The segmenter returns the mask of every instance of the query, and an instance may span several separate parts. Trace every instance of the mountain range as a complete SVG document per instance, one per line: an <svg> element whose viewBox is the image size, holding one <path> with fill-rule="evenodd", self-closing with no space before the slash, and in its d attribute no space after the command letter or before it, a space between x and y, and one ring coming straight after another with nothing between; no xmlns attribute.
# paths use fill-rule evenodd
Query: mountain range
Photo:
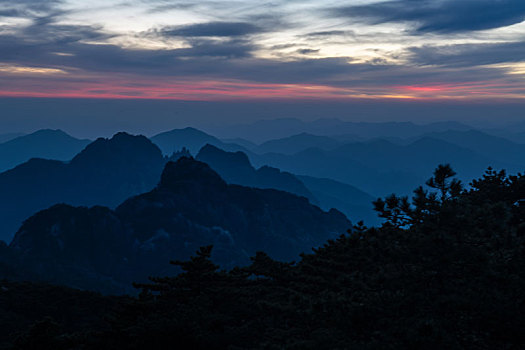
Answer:
<svg viewBox="0 0 525 350"><path fill-rule="evenodd" d="M0 172L14 167L32 158L41 158L66 161L70 160L88 144L92 141L88 140L81 140L73 137L60 130L54 130L46 129L37 131L33 133L12 138L7 138L6 142L0 143Z"/></svg>
<svg viewBox="0 0 525 350"><path fill-rule="evenodd" d="M0 239L9 240L27 217L56 203L67 203L73 205L98 205L115 206L130 196L152 189L156 184L166 161L157 146L144 136L133 136L123 133L118 133L110 139L98 139L87 146L69 162L34 158L0 174Z"/></svg>
<svg viewBox="0 0 525 350"><path fill-rule="evenodd" d="M114 207L127 197L153 188L167 160L191 154L208 163L229 183L262 188L276 188L304 196L325 210L335 206L355 222L364 219L369 224L380 223L371 208L371 199L391 193L409 194L413 189L413 184L424 182L438 163L450 163L461 179L468 180L484 171L489 166L515 173L524 170L524 145L455 123L442 123L423 126L406 123L395 123L394 127L404 129L404 135L418 134L409 138L389 137L366 139L376 129L376 136L393 125L373 123L346 123L347 127L368 131L358 136L341 133L329 136L303 133L267 141L259 145L239 139L222 140L193 128L177 129L151 137L152 142L143 137L140 142L121 143L127 138L122 134L109 141L97 140L76 157L72 152L89 141L76 139L60 131L44 130L0 144L0 149L23 149L26 155L18 159L35 158L45 150L60 149L68 154L57 155L58 159L72 159L68 161L32 159L0 175L0 239L9 240L26 217L55 203L67 203L73 205L102 205ZM325 130L331 125L341 125L337 120L329 120L322 123L299 123L299 125L324 125ZM174 158L165 157L183 148L189 149L189 153L176 153ZM277 119L269 125L283 123ZM52 158L53 154L48 152L46 158ZM439 131L444 128L456 128Z"/></svg>
<svg viewBox="0 0 525 350"><path fill-rule="evenodd" d="M212 133L221 138L233 138L240 137L259 144L266 141L278 138L283 138L303 133L306 133L323 136L345 135L353 135L364 139L390 137L408 138L431 132L437 132L451 130L467 131L473 128L462 123L451 121L439 122L424 124L417 124L410 122L351 122L345 121L335 118L324 118L311 121L305 121L295 118L280 118L276 119L262 120L248 124L244 124L228 125L221 128L217 128L213 129Z"/></svg>
<svg viewBox="0 0 525 350"><path fill-rule="evenodd" d="M241 151L233 152L228 152L211 145L206 145L199 152L195 158L208 164L229 183L252 187L280 189L294 194L308 198L311 203L317 205L326 210L337 208L353 221L365 220L366 224L373 225L380 223L372 207L372 202L375 198L353 186L330 179L307 176L299 176L268 166L263 166L258 169L253 167L247 155Z"/></svg>
<svg viewBox="0 0 525 350"><path fill-rule="evenodd" d="M248 153L254 165L266 164L297 174L327 178L350 184L376 196L381 196L393 192L407 194L411 192L413 184L424 182L437 164L450 163L461 179L467 181L481 173L490 166L496 169L505 169L511 173L523 172L525 165L525 145L475 130L449 130L424 134L410 138L376 138L363 141L343 142L340 136L319 136L304 134L269 141L261 145L272 145L272 152L262 154L259 147L254 148ZM280 147L285 150L277 152Z"/></svg>
<svg viewBox="0 0 525 350"><path fill-rule="evenodd" d="M244 150L244 147L236 144L222 141L215 137L197 129L191 127L187 127L182 129L175 129L155 135L150 138L162 151L166 155L170 155L175 152L177 152L184 148L188 149L194 156L204 145L209 144L218 147L222 149L231 151Z"/></svg>
<svg viewBox="0 0 525 350"><path fill-rule="evenodd" d="M18 137L26 135L23 133L17 132L13 132L11 133L4 133L0 134L0 143L3 143Z"/></svg>
<svg viewBox="0 0 525 350"><path fill-rule="evenodd" d="M292 155L286 155L273 153L257 156L255 163L260 162L297 174L329 178L339 181L349 183L371 194L378 196L394 192L402 194L407 194L411 192L413 183L423 183L430 175L436 164L444 164L449 163L456 171L461 179L468 180L483 172L489 166L498 169L506 169L510 172L517 172L523 170L523 165L507 163L487 157L469 149L448 142L428 137L424 137L405 146L382 140L348 144L329 151L316 148L311 148Z"/></svg>
<svg viewBox="0 0 525 350"><path fill-rule="evenodd" d="M306 198L273 189L260 189L228 184L206 164L190 158L182 157L176 162L168 162L163 170L160 181L153 190L126 200L114 210L99 206L89 208L58 204L37 213L25 221L3 254L16 255L12 259L39 279L83 289L97 290L106 293L131 293L131 282L146 281L148 276L169 274L177 272L167 263L172 259L186 259L201 246L214 245L214 260L226 268L247 263L250 257L261 249L276 259L295 260L301 252L307 252L329 239L337 237L351 228L351 222L341 213L333 209L326 212L309 203Z"/></svg>
<svg viewBox="0 0 525 350"><path fill-rule="evenodd" d="M206 163L224 179L229 183L251 187L264 188L271 188L285 191L308 198L312 204L318 204L317 200L304 184L296 177L289 173L280 171L279 169L267 166L256 169L252 166L247 155L241 151L233 152L227 152L207 143L196 155L196 159Z"/></svg>

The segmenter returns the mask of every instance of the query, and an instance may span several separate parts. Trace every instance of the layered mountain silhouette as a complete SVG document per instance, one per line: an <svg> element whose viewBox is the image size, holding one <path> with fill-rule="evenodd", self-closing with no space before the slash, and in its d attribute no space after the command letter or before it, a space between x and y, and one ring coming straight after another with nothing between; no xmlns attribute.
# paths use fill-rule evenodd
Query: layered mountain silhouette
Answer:
<svg viewBox="0 0 525 350"><path fill-rule="evenodd" d="M199 152L195 158L208 164L225 180L229 183L252 187L263 188L271 188L285 191L308 198L312 204L317 204L318 202L311 192L305 187L303 183L290 173L282 172L276 168L266 166L256 169L252 166L247 155L241 151L233 152L228 152L211 145L206 144Z"/></svg>
<svg viewBox="0 0 525 350"><path fill-rule="evenodd" d="M0 172L14 167L32 158L42 158L66 161L71 159L88 144L92 141L88 140L81 140L73 137L60 130L54 130L47 129L40 130L30 134L17 137L10 139L6 142L0 144Z"/></svg>
<svg viewBox="0 0 525 350"><path fill-rule="evenodd" d="M149 275L163 275L177 272L167 263L172 259L186 259L201 246L214 244L214 260L226 267L247 263L250 256L261 249L276 259L290 260L297 259L299 254L343 233L352 226L349 220L337 210L324 211L309 203L307 199L282 191L270 189L260 189L228 184L206 164L190 158L182 157L176 162L168 162L163 170L160 182L152 191L130 198L114 210L98 206L90 208L59 204L39 212L25 221L10 244L8 253L14 254L23 266L43 280L84 289L90 289L110 293L130 292L130 283L144 281Z"/></svg>
<svg viewBox="0 0 525 350"><path fill-rule="evenodd" d="M368 225L379 225L381 222L373 208L372 202L377 199L365 192L355 187L348 184L325 178L319 178L308 176L296 176L311 192L318 201L321 208L327 210L331 208L336 208L341 211L354 222L363 221Z"/></svg>
<svg viewBox="0 0 525 350"><path fill-rule="evenodd" d="M253 150L258 153L274 153L293 154L309 148L317 148L327 150L335 149L343 144L341 142L333 138L326 136L320 136L306 133L299 134L280 139L271 140L263 143Z"/></svg>
<svg viewBox="0 0 525 350"><path fill-rule="evenodd" d="M162 151L166 155L170 155L175 152L177 152L184 148L188 149L192 155L195 155L201 148L207 144L213 145L222 149L231 151L244 150L244 147L233 143L224 142L215 137L208 134L202 131L191 127L180 129L174 129L170 131L164 132L150 138Z"/></svg>
<svg viewBox="0 0 525 350"><path fill-rule="evenodd" d="M162 171L165 161L158 147L144 136L132 136L125 133L118 133L110 139L98 139L90 144L69 162L41 159L32 159L10 170L0 174L0 239L9 240L20 226L23 220L36 212L56 203L66 203L74 205L97 205L116 206L128 197L151 189L155 186Z"/></svg>
<svg viewBox="0 0 525 350"><path fill-rule="evenodd" d="M308 198L312 204L318 205L323 209L337 208L354 221L364 220L368 224L379 224L377 216L373 210L372 202L375 198L353 186L333 180L306 176L299 176L268 166L263 166L258 169L253 168L247 155L242 152L228 152L207 144L201 149L196 158L208 164L224 178L229 183L261 188L272 188L282 190Z"/></svg>
<svg viewBox="0 0 525 350"><path fill-rule="evenodd" d="M423 136L440 140L457 145L475 152L486 157L510 164L521 165L525 165L525 144L521 144L513 142L505 138L491 135L480 131L475 130L461 131L450 130L442 132L434 132Z"/></svg>
<svg viewBox="0 0 525 350"><path fill-rule="evenodd" d="M516 164L507 162L487 156L465 147L433 137L423 137L407 144L401 144L379 139L363 142L350 143L331 150L325 150L318 148L312 148L290 155L274 153L254 156L254 163L268 164L293 173L317 177L328 178L343 182L350 183L367 192L377 196L393 193L407 194L411 192L414 183L423 183L436 164L449 163L456 171L460 178L467 181L483 171L489 166L498 169L506 169L510 172L518 172L523 170L524 162Z"/></svg>
<svg viewBox="0 0 525 350"><path fill-rule="evenodd" d="M11 140L18 137L26 135L23 133L19 133L13 132L11 133L4 133L0 134L0 143L3 143Z"/></svg>
<svg viewBox="0 0 525 350"><path fill-rule="evenodd" d="M449 130L461 130L465 131L473 128L461 123L452 121L438 122L426 124L417 124L410 122L351 122L345 121L335 118L324 118L312 121L304 121L294 118L280 118L278 119L262 120L249 124L229 125L221 129L217 128L215 135L225 138L232 138L241 136L249 140L259 143L269 140L279 138L286 138L290 136L305 133L326 136L349 134L357 136L365 139L389 137L397 137L404 138L415 137L432 132L439 132Z"/></svg>

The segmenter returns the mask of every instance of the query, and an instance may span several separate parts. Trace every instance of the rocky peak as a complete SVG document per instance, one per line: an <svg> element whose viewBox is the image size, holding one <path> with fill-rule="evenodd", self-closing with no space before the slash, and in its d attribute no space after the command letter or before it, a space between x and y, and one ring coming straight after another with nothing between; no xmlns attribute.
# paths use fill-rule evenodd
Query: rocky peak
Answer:
<svg viewBox="0 0 525 350"><path fill-rule="evenodd" d="M199 152L196 159L200 159L206 162L211 161L217 162L231 166L236 167L242 167L253 168L248 157L246 154L240 151L234 152L227 152L212 145L206 144Z"/></svg>
<svg viewBox="0 0 525 350"><path fill-rule="evenodd" d="M94 161L99 162L102 160L123 159L136 160L147 160L147 162L153 162L162 160L162 154L159 148L155 145L147 138L141 135L136 136L128 134L124 132L119 132L110 139L100 138L90 144L71 161L75 164Z"/></svg>
<svg viewBox="0 0 525 350"><path fill-rule="evenodd" d="M205 163L196 160L192 158L183 157L175 162L168 162L164 168L158 188L166 190L174 190L189 184L195 184L204 187L211 187L219 189L227 187L226 182L214 171Z"/></svg>

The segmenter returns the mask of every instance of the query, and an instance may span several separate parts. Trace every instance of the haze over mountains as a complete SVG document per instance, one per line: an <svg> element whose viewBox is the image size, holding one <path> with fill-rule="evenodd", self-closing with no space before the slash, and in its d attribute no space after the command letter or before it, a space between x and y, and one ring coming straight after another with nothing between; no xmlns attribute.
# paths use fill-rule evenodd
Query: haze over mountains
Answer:
<svg viewBox="0 0 525 350"><path fill-rule="evenodd" d="M281 118L279 119L262 120L249 124L244 124L230 125L226 128L222 129L217 129L216 134L223 138L242 137L257 143L261 143L268 140L281 138L302 133L306 133L323 136L345 135L354 135L362 138L395 137L403 138L412 137L429 132L452 130L469 130L471 127L462 123L450 121L425 124L417 124L410 122L385 122L381 123L367 122L348 122L335 118L323 118L308 122L295 118Z"/></svg>
<svg viewBox="0 0 525 350"><path fill-rule="evenodd" d="M169 155L184 148L188 149L193 155L197 154L202 147L207 144L213 145L225 150L243 150L242 146L231 143L224 142L215 137L204 132L191 127L189 127L182 129L175 129L155 135L151 139L162 151L164 154Z"/></svg>
<svg viewBox="0 0 525 350"><path fill-rule="evenodd" d="M206 144L196 155L196 159L208 164L225 179L228 183L232 183L251 187L264 188L272 188L287 191L309 199L311 203L318 204L317 200L301 181L290 173L282 172L279 169L266 166L256 169L251 164L246 154L242 152L230 152L224 151L210 144Z"/></svg>
<svg viewBox="0 0 525 350"><path fill-rule="evenodd" d="M120 133L109 139L99 139L90 144L69 162L34 158L10 170L0 174L0 189L4 195L0 197L0 237L8 242L25 219L37 211L58 203L87 206L100 205L114 207L130 196L144 192L154 187L157 182L164 164L173 157L162 156L160 149L145 137ZM371 218L371 222L378 222L371 214L371 198L349 185L339 184L347 191L331 193L335 199L329 199L324 194L322 202L293 174L282 172L278 169L264 166L256 170L243 152L231 153L207 144L198 153L197 158L206 161L230 183L261 188L271 188L286 191L309 199L311 203L318 205L327 210L346 202L349 206L339 206L351 219ZM353 191L359 195L345 197ZM311 178L310 183L315 184L316 179ZM330 186L327 186L326 192L331 192ZM313 186L319 192L318 184Z"/></svg>
<svg viewBox="0 0 525 350"><path fill-rule="evenodd" d="M5 141L0 144L0 171L5 171L32 158L41 158L57 160L70 160L88 144L92 141L88 140L81 140L73 137L60 130L43 129L30 134L12 137L18 134L2 135ZM0 142L2 142L2 138L0 134Z"/></svg>
<svg viewBox="0 0 525 350"><path fill-rule="evenodd" d="M42 130L0 144L0 151L10 155L0 159L7 167L21 164L15 168L0 174L0 188L3 194L0 198L0 237L9 241L23 221L35 212L61 202L76 205L103 205L114 207L129 196L149 190L154 187L164 165L173 152L188 148L191 155L209 164L229 183L255 187L280 189L305 197L323 209L338 208L355 222L363 218L369 224L380 223L372 210L371 199L391 193L409 194L416 183L423 183L437 163L450 163L460 178L467 181L481 173L489 166L515 173L525 169L525 145L454 122L419 125L411 123L349 123L331 119L309 123L293 119L271 121L262 121L253 125L262 130L282 126L274 130L285 136L258 144L244 139L251 132L225 141L194 128L176 129L153 136L150 140L118 134L110 140L99 139L77 154L90 141L76 139L58 130ZM33 157L48 158L31 160L23 162Z"/></svg>
<svg viewBox="0 0 525 350"><path fill-rule="evenodd" d="M260 188L275 188L296 194L308 198L312 204L315 204L326 210L337 208L353 221L365 220L369 224L376 224L380 222L372 209L372 202L375 198L353 186L333 180L306 176L297 176L287 172L283 172L276 168L265 166L255 169L245 153L239 151L235 152L227 152L208 144L199 151L196 158L208 164L224 178L229 183Z"/></svg>
<svg viewBox="0 0 525 350"><path fill-rule="evenodd" d="M0 174L0 238L9 241L23 221L37 211L58 203L89 206L96 205L116 206L129 196L150 190L155 186L162 171L165 161L159 149L145 137L119 133L111 139L98 139L89 145L68 162L53 160L34 158L12 169Z"/></svg>
<svg viewBox="0 0 525 350"><path fill-rule="evenodd" d="M149 192L127 199L114 210L100 206L89 208L59 204L35 214L24 223L4 253L13 255L11 273L21 272L19 278L28 278L24 273L31 273L39 279L83 289L89 289L110 293L133 293L132 282L145 282L148 276L176 273L167 263L171 258L186 259L201 246L214 244L214 260L228 269L249 262L249 257L262 249L276 259L295 260L301 252L308 252L314 247L345 232L352 225L345 216L336 210L325 212L308 202L306 198L271 189L258 189L228 184L206 164L183 156L176 162L167 162L157 186Z"/></svg>
<svg viewBox="0 0 525 350"><path fill-rule="evenodd" d="M0 143L3 143L18 137L26 135L25 134L20 132L16 132L14 133L4 133L0 134Z"/></svg>
<svg viewBox="0 0 525 350"><path fill-rule="evenodd" d="M525 125L521 122L516 122L495 128L475 127L456 121L445 121L422 124L418 124L411 122L355 122L345 121L335 118L323 118L310 121L305 121L295 118L280 118L276 119L267 119L247 124L234 124L218 127L203 129L222 139L242 138L258 144L271 140L283 138L298 134L305 133L321 136L340 137L354 137L358 139L385 138L410 138L419 136L426 133L447 131L451 130L464 131L475 129L494 135L504 137L519 143L525 143Z"/></svg>

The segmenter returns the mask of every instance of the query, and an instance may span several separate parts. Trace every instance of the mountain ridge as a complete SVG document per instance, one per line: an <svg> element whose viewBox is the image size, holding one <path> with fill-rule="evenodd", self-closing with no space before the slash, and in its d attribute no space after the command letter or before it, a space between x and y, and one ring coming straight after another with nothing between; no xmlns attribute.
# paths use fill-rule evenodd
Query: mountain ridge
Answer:
<svg viewBox="0 0 525 350"><path fill-rule="evenodd" d="M69 162L43 159L32 159L12 169L0 174L0 191L3 195L0 199L0 239L9 240L26 218L38 211L57 203L68 203L74 205L101 205L115 206L131 195L140 193L155 187L165 162L159 149L144 136L132 136L121 132L110 139L100 138L90 144Z"/></svg>
<svg viewBox="0 0 525 350"><path fill-rule="evenodd" d="M17 137L0 144L0 172L10 169L32 158L42 158L66 161L70 160L91 141L84 139L85 140L77 139L58 129L42 129L30 134Z"/></svg>
<svg viewBox="0 0 525 350"><path fill-rule="evenodd" d="M228 184L206 164L184 156L176 162L167 162L157 186L148 192L128 198L114 210L99 206L89 208L58 204L39 212L27 219L20 228L9 246L18 256L25 266L45 281L63 284L79 288L119 294L132 292L131 282L146 281L148 276L176 272L167 262L171 259L186 259L201 246L213 244L217 263L229 268L249 261L249 257L260 250L266 250L273 258L289 260L343 233L351 227L351 222L337 210L324 211L310 204L307 199L274 189L260 189Z"/></svg>

